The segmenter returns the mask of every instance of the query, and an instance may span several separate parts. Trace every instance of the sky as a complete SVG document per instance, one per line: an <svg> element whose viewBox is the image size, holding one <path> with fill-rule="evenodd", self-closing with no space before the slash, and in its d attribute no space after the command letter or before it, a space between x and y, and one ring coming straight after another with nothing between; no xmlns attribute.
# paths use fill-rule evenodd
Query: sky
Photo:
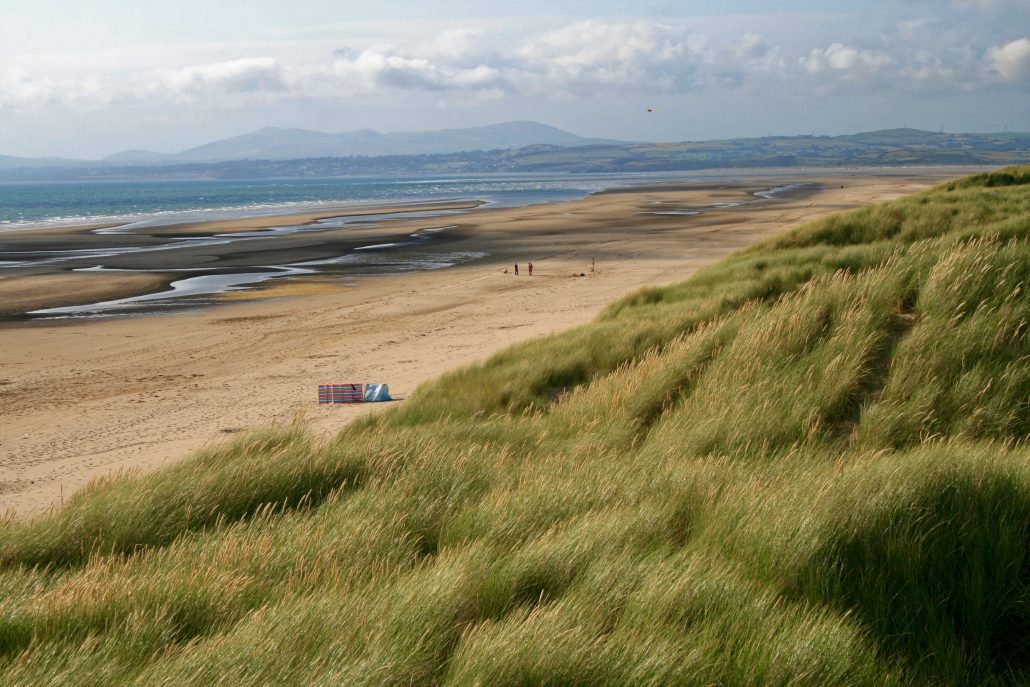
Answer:
<svg viewBox="0 0 1030 687"><path fill-rule="evenodd" d="M856 2L797 0L438 0L429 3L367 0L0 0L0 154L94 159L130 148L172 152L268 126L305 128L331 132L370 128L386 132L477 126L512 120L534 120L587 136L639 141L681 141L750 136L810 134L833 135L905 126L959 132L1030 131L1030 0L868 0Z"/></svg>

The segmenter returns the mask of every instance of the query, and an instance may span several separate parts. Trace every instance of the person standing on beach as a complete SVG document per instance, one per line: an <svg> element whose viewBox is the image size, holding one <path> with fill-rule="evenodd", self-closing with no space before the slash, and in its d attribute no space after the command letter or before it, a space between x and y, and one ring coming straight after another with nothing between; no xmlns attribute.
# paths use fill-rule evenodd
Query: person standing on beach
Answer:
<svg viewBox="0 0 1030 687"><path fill-rule="evenodd" d="M514 272L515 276L518 276L519 272L519 269L517 261L514 265Z"/></svg>
<svg viewBox="0 0 1030 687"><path fill-rule="evenodd" d="M533 274L533 266L532 262L528 262L528 276L532 276Z"/></svg>

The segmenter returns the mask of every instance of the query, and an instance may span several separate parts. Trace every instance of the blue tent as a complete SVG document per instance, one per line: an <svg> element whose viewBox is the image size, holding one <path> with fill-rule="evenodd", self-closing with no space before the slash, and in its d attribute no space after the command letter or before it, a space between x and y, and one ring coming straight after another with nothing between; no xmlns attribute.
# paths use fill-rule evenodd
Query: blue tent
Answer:
<svg viewBox="0 0 1030 687"><path fill-rule="evenodd" d="M364 402L374 402L391 401L393 400L389 393L389 389L387 384L370 384L365 385L364 398Z"/></svg>

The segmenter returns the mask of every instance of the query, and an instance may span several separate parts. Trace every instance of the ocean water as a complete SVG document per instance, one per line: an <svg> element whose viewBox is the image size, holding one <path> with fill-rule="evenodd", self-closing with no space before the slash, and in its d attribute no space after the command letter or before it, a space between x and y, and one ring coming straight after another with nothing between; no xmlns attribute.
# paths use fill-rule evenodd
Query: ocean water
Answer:
<svg viewBox="0 0 1030 687"><path fill-rule="evenodd" d="M148 225L315 210L326 207L451 199L480 199L496 207L517 206L573 199L615 186L654 181L663 175L514 175L502 175L419 177L362 177L326 179L146 181L110 182L0 183L0 231L27 228L99 223L144 222Z"/></svg>

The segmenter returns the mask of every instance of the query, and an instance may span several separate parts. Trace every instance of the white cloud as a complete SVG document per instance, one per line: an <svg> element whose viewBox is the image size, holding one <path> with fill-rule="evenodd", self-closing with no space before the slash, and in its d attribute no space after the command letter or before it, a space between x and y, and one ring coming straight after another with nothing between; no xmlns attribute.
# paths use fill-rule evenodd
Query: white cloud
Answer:
<svg viewBox="0 0 1030 687"><path fill-rule="evenodd" d="M991 47L971 45L961 35L941 34L938 23L920 18L896 23L874 43L851 40L823 40L816 44L776 44L757 32L701 34L684 22L630 21L578 21L554 28L516 33L483 26L436 31L419 38L397 36L398 45L379 44L335 49L323 44L320 52L287 44L266 55L223 59L224 53L192 65L154 69L153 64L103 71L87 63L73 79L52 70L49 75L34 73L30 67L0 70L0 108L22 111L58 106L86 110L126 104L160 107L169 103L192 108L246 107L256 103L346 100L360 96L411 94L410 104L430 93L439 107L460 100L482 102L508 99L513 102L631 97L641 94L732 93L737 89L776 87L793 93L824 94L861 85L880 90L966 93L1030 76L1030 37Z"/></svg>
<svg viewBox="0 0 1030 687"><path fill-rule="evenodd" d="M0 70L0 109L13 110L29 110L42 107L63 106L86 110L95 110L109 105L114 97L114 92L96 77L87 77L80 79L58 79L34 76L21 69Z"/></svg>
<svg viewBox="0 0 1030 687"><path fill-rule="evenodd" d="M703 66L715 63L706 38L677 27L645 22L611 23L584 21L523 38L502 51L498 36L478 31L463 30L410 47L378 46L358 52L347 48L335 51L331 72L337 77L340 92L369 93L384 89L436 91L462 90L477 96L520 93L565 98L597 92L599 88L668 92L700 80Z"/></svg>
<svg viewBox="0 0 1030 687"><path fill-rule="evenodd" d="M761 55L766 51L762 37L758 34L751 32L746 32L742 37L740 43L735 47L735 52L738 57L753 57Z"/></svg>
<svg viewBox="0 0 1030 687"><path fill-rule="evenodd" d="M602 86L615 86L644 91L670 91L694 82L701 66L715 62L705 36L687 31L684 27L645 22L617 23L581 21L527 40L516 50L520 69L544 89L554 87L573 90L587 90Z"/></svg>
<svg viewBox="0 0 1030 687"><path fill-rule="evenodd" d="M549 63L589 68L605 65L633 64L644 60L655 62L674 60L688 53L702 53L707 39L691 35L681 28L643 22L625 23L607 23L592 21L580 21L549 32L525 42L518 50L519 54L530 62Z"/></svg>
<svg viewBox="0 0 1030 687"><path fill-rule="evenodd" d="M52 83L43 80L33 79L26 71L9 69L0 73L0 105L10 108L45 103L50 99L53 88Z"/></svg>
<svg viewBox="0 0 1030 687"><path fill-rule="evenodd" d="M776 71L781 72L786 68L786 64L781 55L780 47L768 45L762 36L748 31L742 37L739 43L732 50L734 56L742 61L743 66L755 71L764 72Z"/></svg>
<svg viewBox="0 0 1030 687"><path fill-rule="evenodd" d="M370 92L384 88L407 89L438 91L455 89L484 90L504 89L506 85L498 69L483 64L466 66L439 61L420 56L407 56L383 49L369 49L357 54L343 55L332 64L332 71L339 79L344 92Z"/></svg>
<svg viewBox="0 0 1030 687"><path fill-rule="evenodd" d="M858 49L836 41L824 49L812 49L808 56L800 59L800 63L809 74L818 74L829 70L848 77L856 77L867 76L876 72L891 63L891 58L883 53Z"/></svg>
<svg viewBox="0 0 1030 687"><path fill-rule="evenodd" d="M431 55L437 56L454 61L474 59L481 59L487 39L483 31L478 29L460 28L440 32L434 36L426 47L426 52Z"/></svg>
<svg viewBox="0 0 1030 687"><path fill-rule="evenodd" d="M1030 76L1030 39L1022 38L1000 46L991 48L988 52L988 56L992 69L1006 81L1016 81Z"/></svg>
<svg viewBox="0 0 1030 687"><path fill-rule="evenodd" d="M289 89L285 73L276 60L270 57L244 58L210 64L190 66L174 70L164 70L157 73L157 86L172 97L192 99L213 95L283 92Z"/></svg>

